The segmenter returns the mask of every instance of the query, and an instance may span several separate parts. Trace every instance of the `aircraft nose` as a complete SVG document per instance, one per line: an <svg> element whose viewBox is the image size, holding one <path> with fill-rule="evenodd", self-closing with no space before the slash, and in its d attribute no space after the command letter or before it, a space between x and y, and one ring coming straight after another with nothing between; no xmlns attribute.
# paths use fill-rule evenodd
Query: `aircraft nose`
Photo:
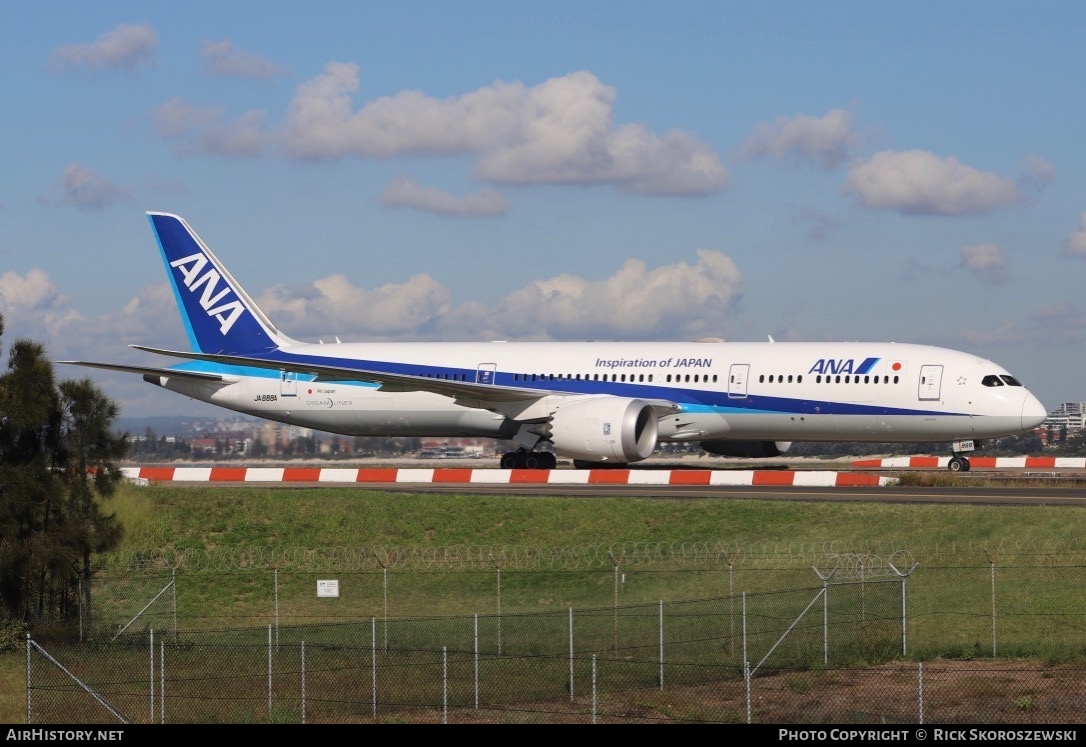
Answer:
<svg viewBox="0 0 1086 747"><path fill-rule="evenodd" d="M1048 415L1047 411L1041 402L1031 393L1028 393L1024 399L1021 414L1022 426L1024 430L1034 428L1042 424L1046 419Z"/></svg>

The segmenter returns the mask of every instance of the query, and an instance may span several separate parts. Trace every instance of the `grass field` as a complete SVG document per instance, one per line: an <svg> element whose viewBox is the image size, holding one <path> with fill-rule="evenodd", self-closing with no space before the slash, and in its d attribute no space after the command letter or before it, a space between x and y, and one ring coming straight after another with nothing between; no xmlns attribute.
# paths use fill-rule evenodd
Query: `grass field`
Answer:
<svg viewBox="0 0 1086 747"><path fill-rule="evenodd" d="M1012 614L1001 620L1000 649L1065 660L1086 652L1079 638L1082 603L1076 590L1049 573L1053 566L1082 566L1086 508L1043 506L912 505L881 503L782 502L726 498L682 501L623 498L562 499L465 495L421 495L336 487L289 490L257 486L145 487L126 486L110 503L126 528L125 542L113 558L102 558L100 565L110 574L122 574L125 560L146 551L195 549L203 553L225 553L242 548L376 548L407 549L512 547L554 549L580 546L679 545L711 544L786 549L777 569L767 554L756 560L761 572L797 569L807 586L816 583L807 558L826 546L842 554L868 552L873 547L909 548L911 559L946 582L911 599L929 627L942 626L943 639L925 654L984 655L988 650L989 561L999 552L1000 584L1013 583L1024 609L1060 610L1062 625L1041 633L1028 615ZM596 568L587 593L582 574L527 573L503 577L503 606L510 611L549 611L610 601L609 568ZM622 603L662 599L681 600L716 595L725 587L721 569L681 568L666 564L629 569L637 582ZM399 609L425 608L431 613L464 614L480 603L450 583L455 568L439 572L397 573ZM183 620L234 621L246 603L235 574L229 584L207 571L195 592L178 596L178 616ZM0 655L0 722L25 723L25 654ZM978 613L963 623L939 611L967 603ZM298 609L313 608L308 574ZM490 578L465 582L480 585L480 598L493 593ZM955 585L965 576L970 582L968 593ZM369 608L357 612L361 620L371 615Z"/></svg>

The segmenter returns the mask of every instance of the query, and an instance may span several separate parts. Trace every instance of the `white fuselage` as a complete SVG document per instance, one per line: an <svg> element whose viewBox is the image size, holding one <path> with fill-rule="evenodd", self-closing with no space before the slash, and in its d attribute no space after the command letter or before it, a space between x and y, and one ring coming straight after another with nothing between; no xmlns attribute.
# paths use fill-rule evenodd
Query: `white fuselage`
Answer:
<svg viewBox="0 0 1086 747"><path fill-rule="evenodd" d="M983 358L945 348L901 343L792 343L494 342L490 343L343 343L297 346L281 350L283 361L306 361L407 375L430 382L443 379L541 392L534 410L545 413L547 401L587 395L603 395L674 403L678 410L659 419L659 441L745 440L906 442L990 438L1020 432L1041 423L1047 413L1041 403L1003 368ZM535 412L517 412L515 404L489 409L474 402L403 386L383 387L363 381L322 381L306 374L216 366L213 370L230 374L225 382L209 383L165 377L155 382L185 395L258 417L341 434L383 436L508 437L516 421L531 420ZM184 366L197 371L211 364L194 362Z"/></svg>

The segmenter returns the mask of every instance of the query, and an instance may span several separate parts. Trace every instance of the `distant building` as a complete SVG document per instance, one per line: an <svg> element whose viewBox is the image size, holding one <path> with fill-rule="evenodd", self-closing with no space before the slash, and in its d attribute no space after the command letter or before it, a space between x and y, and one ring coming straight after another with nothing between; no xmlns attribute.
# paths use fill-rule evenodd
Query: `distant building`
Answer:
<svg viewBox="0 0 1086 747"><path fill-rule="evenodd" d="M1055 440L1059 440L1064 431L1068 437L1072 437L1082 432L1086 425L1086 402L1069 402L1061 404L1057 409L1051 411L1043 424L1035 430L1047 444L1049 440L1047 435L1052 433Z"/></svg>

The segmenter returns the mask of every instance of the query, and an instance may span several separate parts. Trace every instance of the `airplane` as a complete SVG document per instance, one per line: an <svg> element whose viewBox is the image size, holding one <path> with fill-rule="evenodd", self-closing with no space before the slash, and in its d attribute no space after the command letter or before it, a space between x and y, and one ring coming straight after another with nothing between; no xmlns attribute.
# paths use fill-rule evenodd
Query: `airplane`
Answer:
<svg viewBox="0 0 1086 747"><path fill-rule="evenodd" d="M142 375L145 381L181 395L268 420L349 436L482 437L512 442L516 448L500 456L500 468L554 469L559 456L571 458L575 469L626 465L648 459L664 443L696 443L709 454L753 458L778 458L796 442L950 443L950 471L967 471L974 441L1026 432L1042 423L1048 413L1039 400L1002 366L966 352L928 345L885 342L740 342L354 342L310 343L292 339L278 329L183 218L170 212L147 212L190 342L190 351L176 351L134 344L129 347L185 361L164 368L70 360L62 363Z"/></svg>

